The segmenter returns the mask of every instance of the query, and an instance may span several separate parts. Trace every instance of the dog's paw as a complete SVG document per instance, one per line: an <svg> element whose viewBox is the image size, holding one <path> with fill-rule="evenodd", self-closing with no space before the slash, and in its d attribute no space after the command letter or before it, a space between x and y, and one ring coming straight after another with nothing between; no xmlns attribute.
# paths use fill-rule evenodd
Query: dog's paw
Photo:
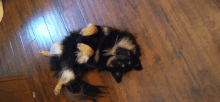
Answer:
<svg viewBox="0 0 220 102"><path fill-rule="evenodd" d="M42 50L40 53L45 56L50 56L50 53L48 51Z"/></svg>
<svg viewBox="0 0 220 102"><path fill-rule="evenodd" d="M94 25L90 23L87 27L87 28L82 29L80 33L81 34L85 36L89 36L94 34L98 32L98 28Z"/></svg>
<svg viewBox="0 0 220 102"><path fill-rule="evenodd" d="M54 90L54 94L57 95L59 94L61 89L55 88Z"/></svg>
<svg viewBox="0 0 220 102"><path fill-rule="evenodd" d="M82 43L78 43L77 46L77 48L83 52L83 54L88 55L86 56L90 57L94 54L94 50L88 45Z"/></svg>

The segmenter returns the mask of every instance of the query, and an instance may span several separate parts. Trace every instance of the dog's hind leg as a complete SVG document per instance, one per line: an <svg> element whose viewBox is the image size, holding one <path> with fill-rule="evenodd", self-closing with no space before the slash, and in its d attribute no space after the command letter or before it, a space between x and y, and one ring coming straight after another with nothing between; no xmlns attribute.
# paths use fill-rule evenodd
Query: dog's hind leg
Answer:
<svg viewBox="0 0 220 102"><path fill-rule="evenodd" d="M91 24L88 24L86 28L82 29L80 33L81 34L84 36L89 36L94 34L98 32L98 28L94 25L90 23Z"/></svg>
<svg viewBox="0 0 220 102"><path fill-rule="evenodd" d="M69 83L70 81L75 79L75 75L73 71L66 69L62 71L61 76L59 80L57 85L56 86L54 90L54 94L57 95L59 94L62 87L62 85Z"/></svg>

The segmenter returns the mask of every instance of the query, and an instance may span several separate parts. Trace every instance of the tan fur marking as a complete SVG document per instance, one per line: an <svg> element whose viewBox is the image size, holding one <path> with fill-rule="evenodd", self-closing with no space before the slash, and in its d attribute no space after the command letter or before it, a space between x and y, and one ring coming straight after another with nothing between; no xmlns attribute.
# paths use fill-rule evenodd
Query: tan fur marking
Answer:
<svg viewBox="0 0 220 102"><path fill-rule="evenodd" d="M2 20L3 16L4 13L2 0L0 0L0 22Z"/></svg>
<svg viewBox="0 0 220 102"><path fill-rule="evenodd" d="M111 63L115 58L115 56L113 56L109 58L106 64L108 66L112 67Z"/></svg>
<svg viewBox="0 0 220 102"><path fill-rule="evenodd" d="M96 63L97 62L99 61L99 53L100 55L99 50L98 48L95 54L95 55L94 59Z"/></svg>
<svg viewBox="0 0 220 102"><path fill-rule="evenodd" d="M91 57L94 53L93 49L89 46L85 44L81 43L80 42L77 46L79 47L77 48L84 52L84 54L85 54L89 57Z"/></svg>
<svg viewBox="0 0 220 102"><path fill-rule="evenodd" d="M59 94L63 84L61 84L63 83L59 81L54 90L54 94L57 95Z"/></svg>
<svg viewBox="0 0 220 102"><path fill-rule="evenodd" d="M106 37L109 33L109 28L107 27L102 27L102 29L104 33L105 36L106 34Z"/></svg>
<svg viewBox="0 0 220 102"><path fill-rule="evenodd" d="M91 57L94 53L93 49L89 46L85 44L80 43L76 46L79 46L77 48L81 51L77 51L76 53L77 55L77 59L78 63L83 64L81 63L86 63L88 61L89 57Z"/></svg>
<svg viewBox="0 0 220 102"><path fill-rule="evenodd" d="M120 47L125 48L125 49L133 51L133 53L136 53L135 46L129 38L124 37L124 39L123 37L120 41L116 42L116 44L112 47L114 48L105 50L106 53L103 55L115 55L117 48Z"/></svg>
<svg viewBox="0 0 220 102"><path fill-rule="evenodd" d="M86 63L88 61L89 57L86 55L85 55L83 51L78 51L76 52L77 58L77 62L80 64Z"/></svg>
<svg viewBox="0 0 220 102"><path fill-rule="evenodd" d="M90 23L91 24L87 24L89 25L85 28L81 30L80 34L84 35L85 36L89 36L94 34L98 32L98 28L94 25Z"/></svg>

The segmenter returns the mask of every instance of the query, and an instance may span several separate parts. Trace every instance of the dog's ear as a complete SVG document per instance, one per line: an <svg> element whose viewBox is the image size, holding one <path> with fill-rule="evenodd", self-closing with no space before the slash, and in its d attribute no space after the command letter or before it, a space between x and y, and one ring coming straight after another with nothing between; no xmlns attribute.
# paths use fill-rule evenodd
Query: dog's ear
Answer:
<svg viewBox="0 0 220 102"><path fill-rule="evenodd" d="M133 66L134 69L139 71L143 69L142 65L139 59L136 59L136 60Z"/></svg>
<svg viewBox="0 0 220 102"><path fill-rule="evenodd" d="M115 79L117 83L120 83L122 80L123 74L120 72L112 72L112 75Z"/></svg>

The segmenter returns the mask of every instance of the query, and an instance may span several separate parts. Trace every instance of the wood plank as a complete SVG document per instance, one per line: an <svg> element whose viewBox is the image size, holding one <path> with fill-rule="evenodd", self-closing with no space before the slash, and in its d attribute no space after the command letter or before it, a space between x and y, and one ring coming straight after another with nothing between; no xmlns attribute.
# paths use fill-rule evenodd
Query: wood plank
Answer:
<svg viewBox="0 0 220 102"><path fill-rule="evenodd" d="M33 16L33 12L34 10L29 7L33 5L28 2L25 1L27 0L22 0L20 1L13 1L16 5L14 6L16 10L16 12L16 13L13 13L11 14L14 15L14 14L19 13L15 16L20 17L21 23L19 29L17 30L22 40L23 45L25 46L27 45L35 39L35 36L33 32L32 28L30 24L30 21Z"/></svg>
<svg viewBox="0 0 220 102"><path fill-rule="evenodd" d="M34 53L32 49L31 50L31 45L28 45L25 47L27 55L26 61L27 59L27 64L26 68L27 67L25 75L26 76L29 83L32 87L31 89L35 92L37 98L36 101L38 102L43 101L47 101L51 100L48 95L48 93L44 85L46 83L40 80L44 80L39 78L43 78L39 75L41 75L40 70L42 69L39 69L39 64L36 59L34 55Z"/></svg>
<svg viewBox="0 0 220 102"><path fill-rule="evenodd" d="M219 37L220 39L218 27L220 22L220 20L218 20L219 12L220 14L219 10L212 2L208 1L204 1L200 3L196 2L194 2L194 4L196 8L199 13L198 14L201 18L202 22L206 25L204 25L207 29L207 30L210 34L203 35L201 39L202 39L201 46L203 46L203 52L206 53L207 58L204 59L205 61L209 63L213 63L214 67L217 68L217 67L220 63L219 63L220 61L218 60L220 57L217 53L219 52ZM206 12L200 12L199 8L200 9L201 9L205 11ZM215 70L219 73L218 69ZM207 2L210 5L206 5ZM205 7L206 9L202 8ZM211 9L211 13L210 11ZM209 13L206 13L207 12Z"/></svg>
<svg viewBox="0 0 220 102"><path fill-rule="evenodd" d="M35 37L38 42L40 46L46 50L49 50L51 45L52 45L53 42L49 31L46 23L45 22L45 18L44 20L43 14L41 10L41 7L42 9L43 5L41 5L37 2L39 1L26 1L31 5L33 6L29 6L32 11L34 15L32 15L30 22L30 23L32 27L33 32L35 35Z"/></svg>
<svg viewBox="0 0 220 102"><path fill-rule="evenodd" d="M94 13L95 12L90 9L92 9L90 5L89 6L88 2L85 1L87 0L76 0L76 3L79 9L79 10L81 13L85 22L86 22L86 25L90 23L94 24L98 24L97 18L96 17Z"/></svg>
<svg viewBox="0 0 220 102"><path fill-rule="evenodd" d="M69 35L68 31L67 31L61 16L59 12L55 6L57 5L54 5L52 0L42 0L38 2L38 6L39 5L42 7L41 10L43 17L45 21L45 23L47 26L47 28L49 32L54 43L58 41L61 41L65 36Z"/></svg>
<svg viewBox="0 0 220 102"><path fill-rule="evenodd" d="M108 15L111 22L112 21L114 25L114 26L122 29L126 29L126 23L128 20L126 17L126 15L123 15L122 10L121 12L120 6L117 4L118 3L111 0L101 0L99 1L103 3L101 4L103 4Z"/></svg>
<svg viewBox="0 0 220 102"><path fill-rule="evenodd" d="M83 6L86 12L85 13L86 17L84 18L88 18L86 19L90 18L88 13L93 13L93 14L97 20L98 24L101 25L112 25L112 22L110 21L106 11L105 10L101 2L96 0L89 0L87 1L83 0L82 3ZM86 2L88 3L85 3ZM87 7L89 8L86 8Z"/></svg>
<svg viewBox="0 0 220 102"><path fill-rule="evenodd" d="M197 75L197 72L202 69L206 67L201 68L203 67L200 67L206 64L200 65L203 63L199 62L199 59L195 60L197 59L191 59L193 55L193 58L197 58L202 56L197 54L199 53L197 52L194 50L194 51L187 46L191 45L193 45L188 42L184 42L188 40L183 41L185 40L181 40L184 38L184 36L180 35L177 36L182 36L178 38L175 38L179 40L175 42L182 47L179 47L182 49L183 55L186 61L186 63L190 66L188 67L193 67L194 69L193 70L192 68L192 73L196 78L197 82L199 79ZM158 14L162 14L159 12L163 12L164 9L161 9L155 10L155 8L153 9L158 12L160 13ZM162 6L158 6L154 3L153 5L153 2L148 3L152 5L155 7L160 7ZM171 19L168 19L169 15L164 21L167 20L168 23L168 20L171 22ZM185 38L189 38L187 37L185 35ZM162 17L164 16L160 16L158 17ZM199 69L196 69L194 68L198 68ZM183 21L186 22L186 20ZM188 56L190 55L191 57ZM193 62L194 64L191 63ZM166 7L168 7L167 5ZM166 30L165 28L164 30ZM175 31L177 31L176 29ZM167 34L169 34L168 32ZM198 85L200 85L199 83ZM162 11L159 11L160 10ZM180 38L182 39L179 39Z"/></svg>
<svg viewBox="0 0 220 102"><path fill-rule="evenodd" d="M6 78L0 79L1 80L0 85L1 90L2 90L0 94L1 94L0 99L3 102L9 101L14 102L20 102L25 101L34 102L33 100L33 96L31 92L30 91L29 87L24 77L8 77Z"/></svg>
<svg viewBox="0 0 220 102"><path fill-rule="evenodd" d="M0 82L10 81L17 80L22 80L26 78L23 76L18 76L16 77L10 77L0 78Z"/></svg>
<svg viewBox="0 0 220 102"><path fill-rule="evenodd" d="M210 64L209 58L203 48L204 48L202 43L206 42L205 46L208 44L210 44L209 46L214 46L208 42L213 40L210 39L210 35L209 35L207 30L201 22L202 22L200 17L196 15L198 15L198 13L194 12L195 13L194 16L190 16L186 15L189 17L189 25L191 22L191 25L195 25L194 29L191 28L192 29L191 32L195 33L187 36L191 39L191 40L195 48L197 54L199 54L198 61L199 59L198 63L201 64L203 64L196 68L198 68L199 69L195 76L195 78L197 74L199 78L198 81L201 85L202 89L203 89L204 93L214 94L211 99L208 95L207 97L208 94L205 94L207 98L208 101L212 101L219 98L216 97L218 97L215 90L216 90L215 88L219 89L215 86L209 87L209 84L207 83L215 83L217 86L219 82L214 76L216 76L217 78L218 72L219 71L215 71L215 66L214 68L212 61ZM196 19L195 21L191 21L192 17L196 17ZM201 38L201 36L205 36L208 38L206 38L207 40ZM194 9L195 9L193 5L189 8ZM183 8L183 12L184 11L187 9ZM209 73L213 73L212 74L210 77ZM190 28L185 30L187 30L187 32L190 32L188 31ZM195 65L195 63L190 63L193 65ZM188 12L188 13L192 13L193 11L192 12ZM205 78L204 75L207 75ZM183 21L186 22L186 20ZM206 81L209 80L209 82ZM205 67L200 67L203 66ZM218 90L217 93L219 92ZM214 49L213 51L215 51ZM191 62L190 60L189 62ZM196 32L193 32L194 31Z"/></svg>
<svg viewBox="0 0 220 102"><path fill-rule="evenodd" d="M178 61L175 61L175 63L180 63L178 62L180 59L183 60L183 59L178 56L180 55L174 55L173 57L171 56L167 57L169 58L169 57L173 59L174 58L178 60ZM168 67L169 69L166 71L164 72L168 72L171 71L172 68ZM151 36L155 35L156 34L152 34L150 35L151 37L149 38L156 39ZM156 22L158 23L154 23L154 24L158 24L155 26L159 27L159 25L157 25L161 23ZM154 21L158 21L163 22L159 19L163 19L161 18ZM159 8L160 7L162 6L156 6L154 3L154 7L158 7ZM141 12L140 14L143 15L141 14L146 15L148 14L144 13L146 14L142 14L145 12ZM163 47L164 46L168 46L166 44L168 43L164 43ZM172 46L168 47L172 49L174 47ZM169 64L167 64L167 62L164 64L169 66ZM156 11L158 9L156 8L153 9ZM149 25L148 27L147 25L148 29L152 29L153 28L149 28ZM151 13L150 15L152 16L154 14ZM185 62L183 61L180 62L183 62L183 66ZM178 54L180 54L182 53L179 51L176 51L181 53ZM152 27L152 25L153 23L152 23L150 27ZM142 11L144 8L141 8ZM177 46L176 49L179 49ZM158 14L162 14L164 13L160 13ZM157 17L159 16L155 16L153 17ZM149 22L151 21L147 21L145 22ZM168 49L166 48L166 50L170 50ZM158 51L160 50L156 50L154 51ZM161 57L161 58L165 58L163 57L165 56ZM161 30L164 31L164 30L165 29ZM148 9L150 8L145 8ZM151 32L154 33L156 32ZM159 35L162 36L164 35ZM166 51L169 52L171 51ZM170 55L172 54L167 54ZM173 60L172 63L173 65ZM151 5L153 5L152 3ZM139 7L141 7L140 5ZM142 16L144 17L146 16ZM161 17L163 17L162 15ZM162 28L161 26L160 28ZM154 44L156 44L155 42ZM179 53L175 53L177 54ZM189 88L188 90L190 90ZM158 45L157 46L158 48ZM187 66L186 67L187 69Z"/></svg>
<svg viewBox="0 0 220 102"><path fill-rule="evenodd" d="M86 24L84 19L77 4L78 3L75 3L65 11L63 12L63 16L65 20L66 25L67 23L67 29L68 27L69 31L73 31L87 27L86 26Z"/></svg>
<svg viewBox="0 0 220 102"><path fill-rule="evenodd" d="M62 12L69 8L72 4L76 2L76 0L54 0L58 6L59 11Z"/></svg>

